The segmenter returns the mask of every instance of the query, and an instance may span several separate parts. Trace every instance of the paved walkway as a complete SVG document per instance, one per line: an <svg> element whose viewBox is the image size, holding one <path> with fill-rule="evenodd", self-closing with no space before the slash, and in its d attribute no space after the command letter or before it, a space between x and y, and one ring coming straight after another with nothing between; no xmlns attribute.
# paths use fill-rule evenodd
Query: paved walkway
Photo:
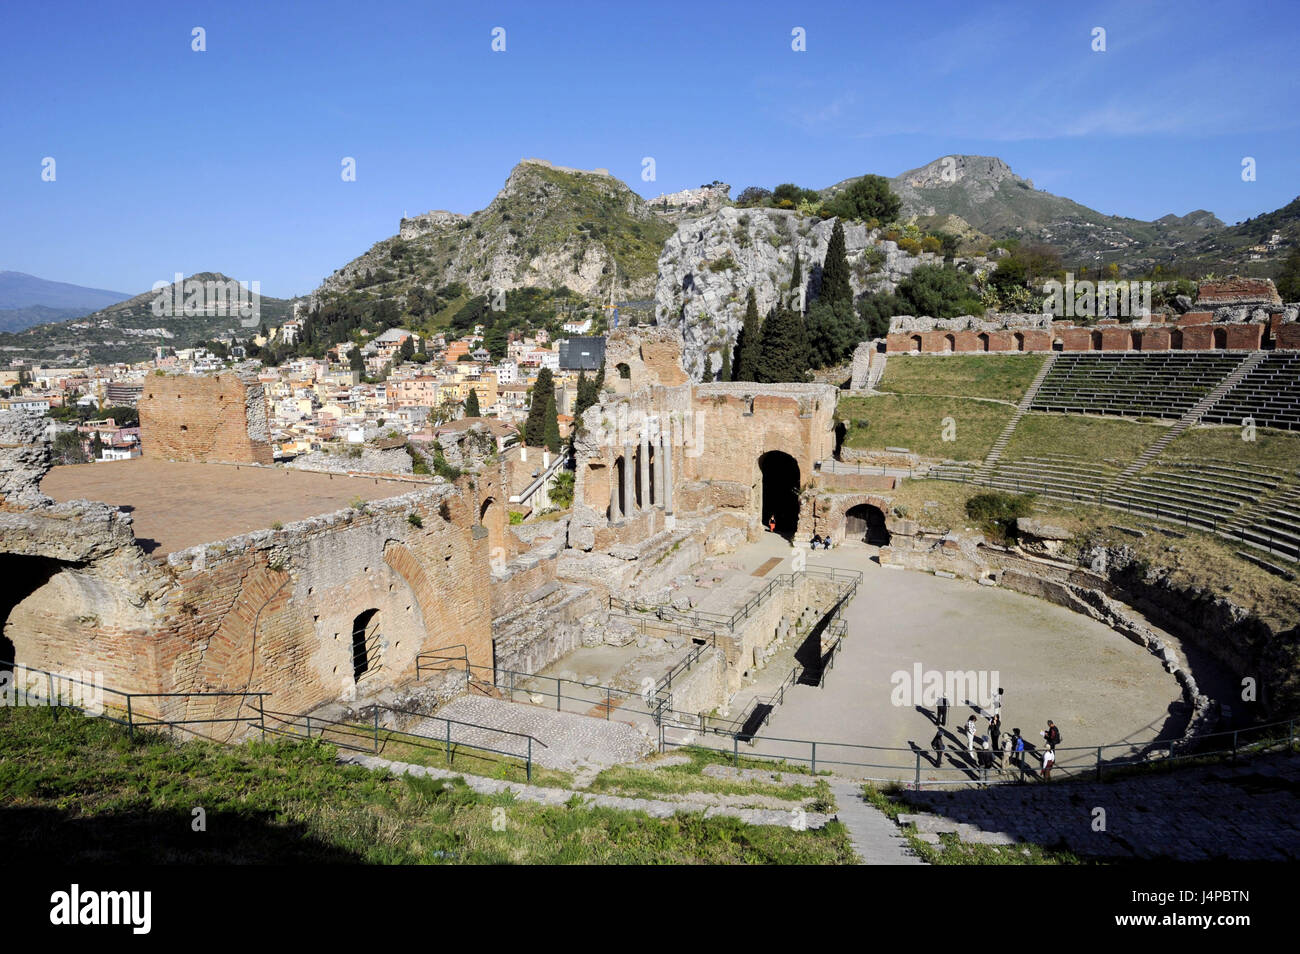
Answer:
<svg viewBox="0 0 1300 954"><path fill-rule="evenodd" d="M861 783L837 778L829 784L839 807L835 817L847 827L853 849L863 865L919 865L924 863L911 849L898 827L880 811L867 803L860 795Z"/></svg>

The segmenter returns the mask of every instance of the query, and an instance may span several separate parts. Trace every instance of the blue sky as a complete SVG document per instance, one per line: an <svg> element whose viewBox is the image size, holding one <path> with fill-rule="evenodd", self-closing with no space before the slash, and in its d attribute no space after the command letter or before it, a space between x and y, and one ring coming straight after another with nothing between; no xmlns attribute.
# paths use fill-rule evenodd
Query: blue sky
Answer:
<svg viewBox="0 0 1300 954"><path fill-rule="evenodd" d="M328 273L396 230L399 217L439 207L467 214L488 204L518 159L534 156L581 168L605 167L647 197L720 179L740 188L790 181L814 188L869 171L890 176L951 153L996 154L1040 187L1109 213L1147 219L1206 207L1230 223L1282 206L1300 193L1300 3L971 4L617 3L113 3L9 4L0 38L0 268L135 294L178 271L219 270L280 296L309 292ZM356 158L357 182L341 181L341 158ZM205 28L207 52L191 51L191 29ZM1240 179L1245 155L1257 160L1257 181ZM505 28L506 52L491 51L492 29ZM1106 52L1092 51L1093 27L1106 29ZM55 158L56 181L41 181L42 159ZM806 52L790 49L794 27L806 30ZM640 179L645 156L656 160L657 180Z"/></svg>

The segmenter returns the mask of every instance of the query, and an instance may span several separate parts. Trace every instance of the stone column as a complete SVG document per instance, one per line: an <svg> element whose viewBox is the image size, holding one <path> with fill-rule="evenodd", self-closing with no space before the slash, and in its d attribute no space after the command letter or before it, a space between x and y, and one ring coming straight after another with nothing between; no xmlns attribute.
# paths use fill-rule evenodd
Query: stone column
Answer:
<svg viewBox="0 0 1300 954"><path fill-rule="evenodd" d="M664 510L665 490L665 478L663 446L664 440L662 432L657 427L654 442L655 447L654 464L654 505Z"/></svg>
<svg viewBox="0 0 1300 954"><path fill-rule="evenodd" d="M640 507L643 510L649 509L651 505L650 491L649 440L648 428L643 424L639 437L639 465L641 494Z"/></svg>
<svg viewBox="0 0 1300 954"><path fill-rule="evenodd" d="M609 470L610 491L609 500L610 504L609 519L611 524L621 521L621 514L619 497L618 474L616 459L611 452Z"/></svg>
<svg viewBox="0 0 1300 954"><path fill-rule="evenodd" d="M623 458L624 462L623 474L622 514L625 519L635 513L635 495L634 491L635 471L635 463L633 453L633 444L629 441L625 441Z"/></svg>
<svg viewBox="0 0 1300 954"><path fill-rule="evenodd" d="M671 448L671 434L661 432L661 443L659 451L663 461L663 501L666 514L672 514L673 510L672 491L673 474Z"/></svg>

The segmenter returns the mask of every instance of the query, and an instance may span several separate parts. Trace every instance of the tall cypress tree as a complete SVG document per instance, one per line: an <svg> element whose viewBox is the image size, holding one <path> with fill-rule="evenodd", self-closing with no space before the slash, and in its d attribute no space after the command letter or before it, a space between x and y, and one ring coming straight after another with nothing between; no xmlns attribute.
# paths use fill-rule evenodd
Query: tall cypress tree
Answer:
<svg viewBox="0 0 1300 954"><path fill-rule="evenodd" d="M732 379L732 359L731 359L733 348L724 344L722 351L722 363L720 371L720 380L724 382L730 382Z"/></svg>
<svg viewBox="0 0 1300 954"><path fill-rule="evenodd" d="M841 223L838 219L834 225L822 267L822 278L819 299L832 304L843 301L852 307L853 299L844 235Z"/></svg>
<svg viewBox="0 0 1300 954"><path fill-rule="evenodd" d="M542 443L553 453L559 453L561 439L558 425L557 408L553 387L548 392L545 406L543 436Z"/></svg>
<svg viewBox="0 0 1300 954"><path fill-rule="evenodd" d="M481 411L477 391L471 387L465 403L465 417L481 417Z"/></svg>
<svg viewBox="0 0 1300 954"><path fill-rule="evenodd" d="M802 316L790 308L780 308L773 311L763 323L760 352L755 369L754 380L761 383L804 382L809 365L808 342Z"/></svg>
<svg viewBox="0 0 1300 954"><path fill-rule="evenodd" d="M549 368L543 367L539 373L532 391L529 414L525 423L524 437L526 446L538 447L543 446L546 436L547 401L554 408L554 392L553 377Z"/></svg>
<svg viewBox="0 0 1300 954"><path fill-rule="evenodd" d="M800 257L796 249L790 286L791 297L791 307L799 311L803 311L804 301L801 293L803 285L802 269Z"/></svg>
<svg viewBox="0 0 1300 954"><path fill-rule="evenodd" d="M736 357L732 364L732 381L755 381L755 368L761 348L761 327L754 288L750 287L748 294L745 315L741 329L738 335L735 350Z"/></svg>

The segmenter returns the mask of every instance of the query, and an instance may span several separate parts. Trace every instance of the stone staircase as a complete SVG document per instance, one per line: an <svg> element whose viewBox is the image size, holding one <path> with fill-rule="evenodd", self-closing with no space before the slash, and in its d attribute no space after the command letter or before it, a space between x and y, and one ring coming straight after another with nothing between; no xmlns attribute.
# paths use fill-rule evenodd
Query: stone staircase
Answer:
<svg viewBox="0 0 1300 954"><path fill-rule="evenodd" d="M1157 440L1144 450L1142 454L1117 476L1115 483L1120 484L1143 470L1148 464L1159 456L1168 445L1189 427L1194 425L1224 397L1264 359L1266 352L1257 351L1249 353L1232 372L1211 391L1191 408Z"/></svg>
<svg viewBox="0 0 1300 954"><path fill-rule="evenodd" d="M974 478L976 482L987 477L996 466L1019 421L1032 405L1037 394L1047 377L1057 358L1056 353L1050 353L1039 372L1017 405L1016 412L999 437L994 443L988 454L976 472Z"/></svg>

